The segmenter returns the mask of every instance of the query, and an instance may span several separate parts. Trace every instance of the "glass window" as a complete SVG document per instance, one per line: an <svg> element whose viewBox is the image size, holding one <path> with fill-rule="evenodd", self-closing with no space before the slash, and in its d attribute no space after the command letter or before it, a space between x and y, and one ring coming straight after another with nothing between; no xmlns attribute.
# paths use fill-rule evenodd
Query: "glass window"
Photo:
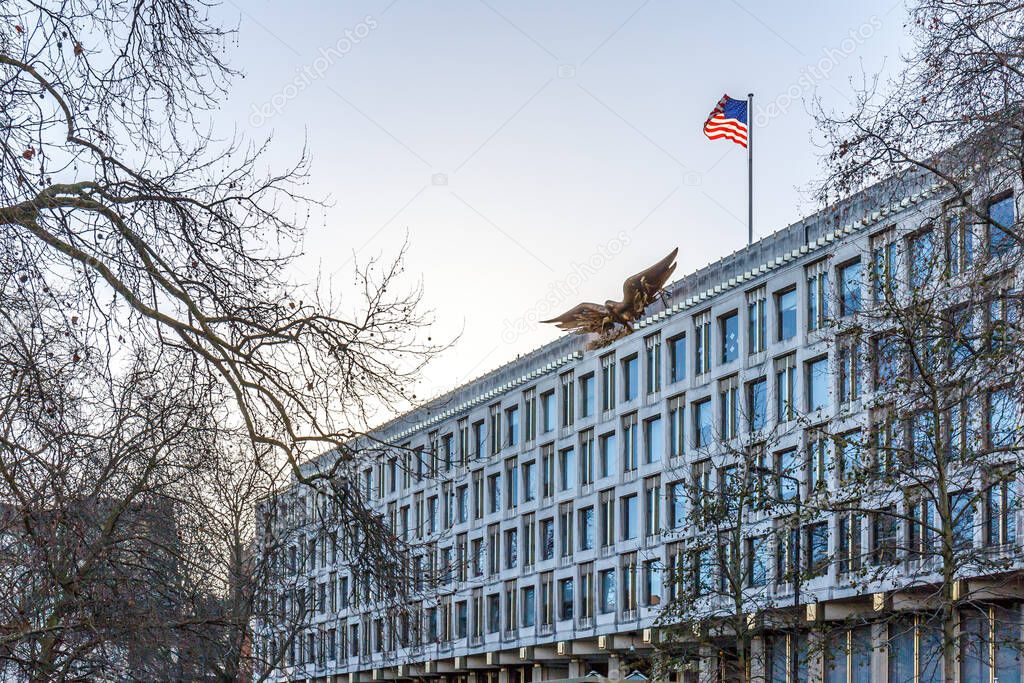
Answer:
<svg viewBox="0 0 1024 683"><path fill-rule="evenodd" d="M897 559L897 528L899 520L895 514L895 510L891 505L881 510L872 514L871 527L872 559L875 564L893 564Z"/></svg>
<svg viewBox="0 0 1024 683"><path fill-rule="evenodd" d="M524 437L526 441L533 441L536 437L536 397L535 390L531 388L524 393Z"/></svg>
<svg viewBox="0 0 1024 683"><path fill-rule="evenodd" d="M635 399L638 393L638 357L634 355L622 361L622 367L624 383L624 392L623 396L625 402Z"/></svg>
<svg viewBox="0 0 1024 683"><path fill-rule="evenodd" d="M638 430L636 422L636 413L623 417L623 435L624 439L623 458L623 472L629 472L636 470L638 466Z"/></svg>
<svg viewBox="0 0 1024 683"><path fill-rule="evenodd" d="M574 599L573 594L573 578L567 578L559 580L558 596L559 594L559 618L562 620L568 620L573 618Z"/></svg>
<svg viewBox="0 0 1024 683"><path fill-rule="evenodd" d="M645 362L646 374L646 393L651 394L660 390L661 386L661 339L659 334L649 336L645 340L646 358Z"/></svg>
<svg viewBox="0 0 1024 683"><path fill-rule="evenodd" d="M580 378L579 386L580 396L580 416L584 418L589 417L592 413L594 405L594 374L589 374Z"/></svg>
<svg viewBox="0 0 1024 683"><path fill-rule="evenodd" d="M657 534L661 531L660 515L661 507L661 489L658 477L652 477L647 482L645 489L645 535L651 537Z"/></svg>
<svg viewBox="0 0 1024 683"><path fill-rule="evenodd" d="M712 405L710 399L707 399L693 403L695 447L699 449L707 447L711 445L713 441Z"/></svg>
<svg viewBox="0 0 1024 683"><path fill-rule="evenodd" d="M500 596L497 594L487 595L488 633L495 633L499 631L500 627Z"/></svg>
<svg viewBox="0 0 1024 683"><path fill-rule="evenodd" d="M932 413L928 411L921 411L914 414L910 421L910 442L912 461L917 465L936 462L936 446L939 436L933 426Z"/></svg>
<svg viewBox="0 0 1024 683"><path fill-rule="evenodd" d="M639 521L638 496L635 494L622 498L622 540L631 540L637 538L639 531Z"/></svg>
<svg viewBox="0 0 1024 683"><path fill-rule="evenodd" d="M762 352L766 349L767 337L766 304L766 291L763 286L757 289L747 293L748 335L748 354L754 354Z"/></svg>
<svg viewBox="0 0 1024 683"><path fill-rule="evenodd" d="M1011 195L992 202L988 207L989 229L988 245L990 255L996 258L1005 254L1014 246L1014 197Z"/></svg>
<svg viewBox="0 0 1024 683"><path fill-rule="evenodd" d="M766 586L767 582L768 554L769 548L766 535L747 539L746 565L747 585L754 587Z"/></svg>
<svg viewBox="0 0 1024 683"><path fill-rule="evenodd" d="M861 433L857 429L840 435L835 440L841 479L844 482L852 481L864 468L861 445Z"/></svg>
<svg viewBox="0 0 1024 683"><path fill-rule="evenodd" d="M826 262L820 262L807 269L807 312L808 316L807 325L809 331L819 330L824 326L829 314L828 307L828 274Z"/></svg>
<svg viewBox="0 0 1024 683"><path fill-rule="evenodd" d="M944 207L945 231L945 254L950 274L955 275L965 270L971 263L973 259L974 236L969 221L964 220L965 207L958 202L951 202Z"/></svg>
<svg viewBox="0 0 1024 683"><path fill-rule="evenodd" d="M659 416L644 421L644 441L645 463L648 464L659 462L663 459L664 447L664 438L662 424L662 418Z"/></svg>
<svg viewBox="0 0 1024 683"><path fill-rule="evenodd" d="M738 313L734 311L718 319L720 323L721 345L721 360L722 364L731 362L737 359L739 354L739 328Z"/></svg>
<svg viewBox="0 0 1024 683"><path fill-rule="evenodd" d="M695 373L699 375L709 371L711 368L711 327L710 312L707 311L694 317L695 332L696 338L694 347L695 353Z"/></svg>
<svg viewBox="0 0 1024 683"><path fill-rule="evenodd" d="M564 491L575 487L575 464L574 449L570 447L560 451L560 490Z"/></svg>
<svg viewBox="0 0 1024 683"><path fill-rule="evenodd" d="M999 480L989 485L985 492L984 502L985 506L985 543L990 546L1014 543L1016 539L1016 518L1019 507L1017 482L1008 478Z"/></svg>
<svg viewBox="0 0 1024 683"><path fill-rule="evenodd" d="M950 495L950 514L952 519L953 533L953 543L955 548L960 550L970 548L973 544L974 520L973 495L970 491Z"/></svg>
<svg viewBox="0 0 1024 683"><path fill-rule="evenodd" d="M554 555L554 522L553 518L548 518L540 521L541 549L542 559L547 560L552 559Z"/></svg>
<svg viewBox="0 0 1024 683"><path fill-rule="evenodd" d="M541 421L542 431L546 433L552 431L554 427L554 391L548 391L541 395Z"/></svg>
<svg viewBox="0 0 1024 683"><path fill-rule="evenodd" d="M521 623L523 627L529 627L534 625L535 621L535 588L532 586L522 588L522 597L521 601L522 609L522 616Z"/></svg>
<svg viewBox="0 0 1024 683"><path fill-rule="evenodd" d="M797 407L795 399L796 379L795 356L791 354L775 360L776 378L777 418L779 422L785 422L795 419Z"/></svg>
<svg viewBox="0 0 1024 683"><path fill-rule="evenodd" d="M887 293L891 292L898 274L897 253L897 246L891 231L872 237L872 271L874 298L875 303L879 303L885 300Z"/></svg>
<svg viewBox="0 0 1024 683"><path fill-rule="evenodd" d="M840 267L838 273L840 291L839 295L840 315L845 316L855 314L861 310L861 262L857 260Z"/></svg>
<svg viewBox="0 0 1024 683"><path fill-rule="evenodd" d="M1016 402L1011 395L1009 390L1004 388L995 390L989 392L987 401L988 423L988 438L991 448L1009 448L1015 445L1019 413Z"/></svg>
<svg viewBox="0 0 1024 683"><path fill-rule="evenodd" d="M579 510L579 528L580 550L591 550L594 546L594 508L591 506Z"/></svg>
<svg viewBox="0 0 1024 683"><path fill-rule="evenodd" d="M501 495L500 482L500 475L495 474L488 477L489 495L491 504L489 512L494 513L500 510Z"/></svg>
<svg viewBox="0 0 1024 683"><path fill-rule="evenodd" d="M778 496L779 500L788 501L795 500L798 494L797 478L800 464L797 449L791 448L776 454L776 467Z"/></svg>
<svg viewBox="0 0 1024 683"><path fill-rule="evenodd" d="M599 576L600 598L600 602L599 606L602 613L607 613L614 612L616 608L616 600L615 569L608 569L600 572Z"/></svg>
<svg viewBox="0 0 1024 683"><path fill-rule="evenodd" d="M523 494L523 498L526 503L535 499L535 476L536 464L535 460L522 464Z"/></svg>
<svg viewBox="0 0 1024 683"><path fill-rule="evenodd" d="M517 529L510 529L505 532L505 552L506 562L505 569L515 568L518 563L518 538Z"/></svg>
<svg viewBox="0 0 1024 683"><path fill-rule="evenodd" d="M844 404L857 400L860 395L860 347L858 339L851 334L840 339L838 343L839 389L840 402Z"/></svg>
<svg viewBox="0 0 1024 683"><path fill-rule="evenodd" d="M561 394L561 418L560 423L562 427L569 427L573 425L575 414L575 391L573 377L573 372L563 374L560 378Z"/></svg>
<svg viewBox="0 0 1024 683"><path fill-rule="evenodd" d="M768 652L768 667L770 671L767 679L767 683L788 683L790 676L790 668L788 664L788 636L781 636L765 638ZM801 681L798 683L805 683L805 681Z"/></svg>
<svg viewBox="0 0 1024 683"><path fill-rule="evenodd" d="M929 229L912 236L909 241L910 284L912 289L920 289L930 281L935 271L934 267L936 259L934 244L933 232Z"/></svg>
<svg viewBox="0 0 1024 683"><path fill-rule="evenodd" d="M811 412L827 408L829 404L829 383L828 360L826 356L807 363L807 384L808 388L807 403L808 412Z"/></svg>
<svg viewBox="0 0 1024 683"><path fill-rule="evenodd" d="M832 469L828 444L829 440L823 431L816 431L809 432L807 446L809 484L811 489L827 488Z"/></svg>
<svg viewBox="0 0 1024 683"><path fill-rule="evenodd" d="M670 366L670 382L676 382L683 380L686 375L686 367L685 335L680 335L669 340Z"/></svg>
<svg viewBox="0 0 1024 683"><path fill-rule="evenodd" d="M514 446L518 444L520 430L519 415L519 411L518 407L511 407L506 412L507 437L506 440L510 446Z"/></svg>
<svg viewBox="0 0 1024 683"><path fill-rule="evenodd" d="M593 430L586 430L580 434L580 460L579 464L580 474L580 484L584 486L594 483L594 447Z"/></svg>
<svg viewBox="0 0 1024 683"><path fill-rule="evenodd" d="M797 326L797 298L796 289L793 288L786 291L776 294L777 321L777 340L782 341L789 340L796 336Z"/></svg>
<svg viewBox="0 0 1024 683"><path fill-rule="evenodd" d="M615 387L616 383L615 372L615 360L613 354L607 354L601 358L601 409L604 411L609 411L615 408Z"/></svg>
<svg viewBox="0 0 1024 683"><path fill-rule="evenodd" d="M749 425L751 431L758 431L764 429L767 424L767 383L765 377L748 383L747 399L748 403Z"/></svg>
<svg viewBox="0 0 1024 683"><path fill-rule="evenodd" d="M615 432L602 435L599 439L599 451L601 467L601 476L606 477L611 476L617 473L617 441Z"/></svg>
<svg viewBox="0 0 1024 683"><path fill-rule="evenodd" d="M685 483L680 481L670 484L668 488L669 498L669 526L673 529L679 529L683 528L685 521L686 494Z"/></svg>
<svg viewBox="0 0 1024 683"><path fill-rule="evenodd" d="M719 436L723 439L731 439L737 437L739 426L739 409L738 376L721 379L719 385L720 389L720 427Z"/></svg>
<svg viewBox="0 0 1024 683"><path fill-rule="evenodd" d="M507 461L505 474L506 480L506 504L508 509L514 509L517 507L519 498L519 474L517 461L513 460Z"/></svg>
<svg viewBox="0 0 1024 683"><path fill-rule="evenodd" d="M694 560L695 564L694 573L696 579L694 588L696 595L700 596L708 594L713 589L716 564L716 548L706 547L699 550L695 553Z"/></svg>
<svg viewBox="0 0 1024 683"><path fill-rule="evenodd" d="M607 547L614 545L615 541L615 528L614 524L615 512L615 508L614 489L601 492L600 496L601 526L602 540L601 547Z"/></svg>
<svg viewBox="0 0 1024 683"><path fill-rule="evenodd" d="M874 343L874 376L876 389L885 389L892 388L899 374L900 363L899 343L897 337L886 335L875 338Z"/></svg>
<svg viewBox="0 0 1024 683"><path fill-rule="evenodd" d="M644 580L644 595L645 603L650 606L661 604L662 583L661 568L658 560L651 559L645 561L643 566Z"/></svg>
<svg viewBox="0 0 1024 683"><path fill-rule="evenodd" d="M828 547L829 542L828 525L826 521L809 525L806 530L807 544L807 563L806 567L811 576L818 576L824 574L827 570L829 562Z"/></svg>
<svg viewBox="0 0 1024 683"><path fill-rule="evenodd" d="M670 439L669 443L670 449L670 455L674 457L682 455L685 447L685 401L683 396L672 397L669 403Z"/></svg>

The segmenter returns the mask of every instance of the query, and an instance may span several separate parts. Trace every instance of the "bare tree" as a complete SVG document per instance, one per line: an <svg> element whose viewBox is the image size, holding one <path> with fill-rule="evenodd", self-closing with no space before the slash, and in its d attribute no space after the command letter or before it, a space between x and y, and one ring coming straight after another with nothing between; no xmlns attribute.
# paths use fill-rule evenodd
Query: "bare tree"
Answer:
<svg viewBox="0 0 1024 683"><path fill-rule="evenodd" d="M915 43L899 74L883 87L874 79L862 90L852 113L817 112L827 151L822 198L829 201L882 181L868 192L878 202L932 188L933 197L911 225L898 225L873 235L863 257L863 275L846 286L866 292L864 305L838 327L836 341L846 338L847 358L865 358L870 375L861 406L870 412L871 426L864 434L864 462L831 495L833 510L844 510L857 525L870 524L872 545L857 573L864 585L896 590L910 610L885 613L891 643L909 636L923 654L918 666L932 680L954 681L972 653L967 635L982 614L988 633L1012 634L999 647L1019 648L1020 619L993 616L1015 595L1010 588L1019 570L1016 523L1021 469L1022 347L1020 333L1021 224L1019 198L1024 178L1021 113L1024 102L1024 4L1009 2L927 0L911 4L909 25Z"/></svg>
<svg viewBox="0 0 1024 683"><path fill-rule="evenodd" d="M4 500L0 634L0 665L19 676L46 681L87 676L192 678L186 664L230 681L251 669L248 626L273 568L252 556L256 506L292 481L301 481L329 501L330 527L346 527L361 572L380 572L379 592L405 590L394 559L403 549L356 491L359 472L377 451L364 435L379 406L395 406L437 346L418 340L428 321L420 310L418 289L401 287L402 262L370 262L358 273L351 303L342 308L326 288L294 285L288 270L300 253L304 217L317 205L300 194L307 158L281 173L260 173L263 147L236 140L217 147L209 138L207 121L237 74L223 58L230 33L210 21L207 6L187 0L129 2L125 0L15 2L0 6L0 371L0 499ZM307 459L333 449L328 467L301 467ZM181 653L198 648L208 657L200 668ZM150 653L144 661L132 661L132 649Z"/></svg>
<svg viewBox="0 0 1024 683"><path fill-rule="evenodd" d="M813 517L813 509L802 501L797 477L800 465L794 440L803 424L798 420L767 425L766 386L755 382L744 387L746 396L741 399L739 386L725 386L721 393L720 425L706 425L698 438L703 445L692 464L688 480L674 485L668 493L676 535L669 545L669 566L665 567L670 597L657 619L661 635L658 660L666 672L688 662L699 662L708 680L763 681L769 665L765 648L754 648L755 639L768 631L784 632L795 629L799 621L799 587L806 574L820 569L800 560L795 540L804 532L804 522ZM782 553L784 576L773 568L775 553Z"/></svg>

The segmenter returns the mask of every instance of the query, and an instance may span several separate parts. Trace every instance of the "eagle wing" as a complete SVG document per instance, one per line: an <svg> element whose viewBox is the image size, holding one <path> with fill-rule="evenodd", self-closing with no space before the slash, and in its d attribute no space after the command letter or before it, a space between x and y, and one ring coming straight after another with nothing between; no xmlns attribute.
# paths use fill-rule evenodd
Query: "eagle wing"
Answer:
<svg viewBox="0 0 1024 683"><path fill-rule="evenodd" d="M640 317L645 309L662 289L676 268L675 260L678 250L678 246L669 254L655 264L627 279L623 285L623 302L628 312L632 314L633 319Z"/></svg>
<svg viewBox="0 0 1024 683"><path fill-rule="evenodd" d="M601 332L604 320L608 315L607 306L588 302L583 302L562 314L552 319L541 321L543 323L552 323L562 330L578 333Z"/></svg>

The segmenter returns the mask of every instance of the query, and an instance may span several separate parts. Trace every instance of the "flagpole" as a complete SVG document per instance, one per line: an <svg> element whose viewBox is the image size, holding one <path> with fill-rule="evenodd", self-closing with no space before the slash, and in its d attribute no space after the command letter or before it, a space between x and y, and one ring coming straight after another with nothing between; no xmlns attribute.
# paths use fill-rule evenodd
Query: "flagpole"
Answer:
<svg viewBox="0 0 1024 683"><path fill-rule="evenodd" d="M753 235L753 132L754 128L753 105L753 93L748 93L747 108L748 140L747 138L748 174L748 246L752 245Z"/></svg>

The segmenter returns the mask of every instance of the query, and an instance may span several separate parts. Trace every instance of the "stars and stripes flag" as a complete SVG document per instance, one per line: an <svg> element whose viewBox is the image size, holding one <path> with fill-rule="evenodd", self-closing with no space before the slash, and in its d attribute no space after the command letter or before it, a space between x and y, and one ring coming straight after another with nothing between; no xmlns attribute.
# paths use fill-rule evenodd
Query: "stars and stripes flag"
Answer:
<svg viewBox="0 0 1024 683"><path fill-rule="evenodd" d="M733 141L746 149L748 142L748 102L731 98L727 94L722 97L708 117L704 124L703 130L706 137L711 140L724 138Z"/></svg>

